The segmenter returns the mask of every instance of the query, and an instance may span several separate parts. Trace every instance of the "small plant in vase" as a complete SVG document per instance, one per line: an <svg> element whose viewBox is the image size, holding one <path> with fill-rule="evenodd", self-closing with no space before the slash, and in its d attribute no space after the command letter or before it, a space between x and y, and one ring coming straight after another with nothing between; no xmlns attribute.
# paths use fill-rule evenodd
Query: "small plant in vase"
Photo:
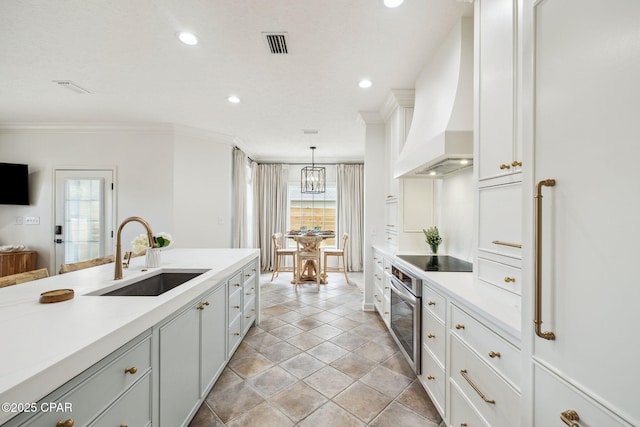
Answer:
<svg viewBox="0 0 640 427"><path fill-rule="evenodd" d="M159 267L161 261L160 256L160 252L163 248L167 248L173 245L173 239L171 235L164 232L154 235L153 247L149 246L148 238L146 234L141 234L132 241L132 251L137 254L146 251L146 267Z"/></svg>
<svg viewBox="0 0 640 427"><path fill-rule="evenodd" d="M442 243L442 239L436 226L434 226L427 229L423 229L423 233L425 234L426 239L426 243L430 246L432 253L436 254L438 250L438 246Z"/></svg>

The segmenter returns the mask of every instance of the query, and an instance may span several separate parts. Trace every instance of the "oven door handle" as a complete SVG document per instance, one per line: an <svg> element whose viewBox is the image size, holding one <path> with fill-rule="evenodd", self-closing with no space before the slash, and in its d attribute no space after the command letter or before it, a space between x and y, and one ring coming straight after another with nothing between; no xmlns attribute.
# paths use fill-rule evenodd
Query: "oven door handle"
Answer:
<svg viewBox="0 0 640 427"><path fill-rule="evenodd" d="M413 295L401 285L399 285L394 277L391 277L391 290L399 296L403 300L414 305L418 304L417 298Z"/></svg>

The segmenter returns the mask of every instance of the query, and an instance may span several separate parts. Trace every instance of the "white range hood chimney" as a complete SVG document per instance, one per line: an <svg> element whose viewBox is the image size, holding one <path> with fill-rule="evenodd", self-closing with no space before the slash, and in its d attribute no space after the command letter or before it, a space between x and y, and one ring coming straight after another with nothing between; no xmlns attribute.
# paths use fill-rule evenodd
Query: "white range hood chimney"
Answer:
<svg viewBox="0 0 640 427"><path fill-rule="evenodd" d="M410 130L394 169L394 177L427 176L441 177L461 168L468 167L472 164L473 150L473 17L463 17L451 31L435 55L424 68L416 81L414 114Z"/></svg>

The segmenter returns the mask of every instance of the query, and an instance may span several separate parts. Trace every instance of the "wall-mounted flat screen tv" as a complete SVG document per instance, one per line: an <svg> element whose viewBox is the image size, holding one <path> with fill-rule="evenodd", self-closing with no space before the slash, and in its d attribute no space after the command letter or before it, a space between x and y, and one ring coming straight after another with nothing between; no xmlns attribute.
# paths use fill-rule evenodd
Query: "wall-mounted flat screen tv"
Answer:
<svg viewBox="0 0 640 427"><path fill-rule="evenodd" d="M28 165L24 164L0 163L0 204L11 205L29 205L29 190Z"/></svg>

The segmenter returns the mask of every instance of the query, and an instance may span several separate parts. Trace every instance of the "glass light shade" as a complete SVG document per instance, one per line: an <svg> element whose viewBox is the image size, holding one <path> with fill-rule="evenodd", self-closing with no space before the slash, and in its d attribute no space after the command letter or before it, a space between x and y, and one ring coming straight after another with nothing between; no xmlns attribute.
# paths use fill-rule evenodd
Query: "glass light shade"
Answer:
<svg viewBox="0 0 640 427"><path fill-rule="evenodd" d="M301 193L314 193L316 194L325 192L325 185L326 181L325 168L323 167L307 166L301 169Z"/></svg>

